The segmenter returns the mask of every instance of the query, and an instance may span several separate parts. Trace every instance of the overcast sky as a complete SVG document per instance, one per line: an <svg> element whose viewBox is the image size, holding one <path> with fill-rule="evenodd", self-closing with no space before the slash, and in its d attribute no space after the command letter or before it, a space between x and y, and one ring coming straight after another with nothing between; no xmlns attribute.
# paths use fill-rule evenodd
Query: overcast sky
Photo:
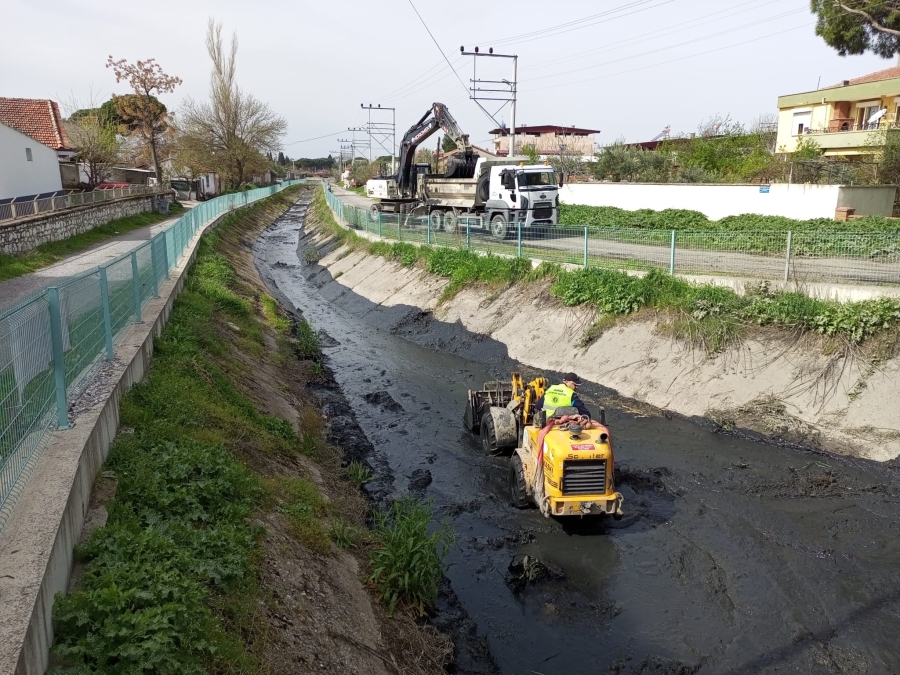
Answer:
<svg viewBox="0 0 900 675"><path fill-rule="evenodd" d="M186 96L205 98L210 70L203 39L208 16L222 20L227 35L235 29L239 36L238 79L245 88L269 104L290 122L284 152L292 157L324 156L349 137L346 129L367 122L359 103L397 107L398 138L436 101L445 102L474 143L488 145L493 122L467 96L473 58L459 55L460 45L518 54L519 100L516 124L573 125L601 130L598 142L649 140L670 124L674 134L694 131L700 121L718 112L747 123L762 113L776 111L776 96L825 86L894 65L871 55L840 58L815 35L808 0L519 0L510 3L491 0L412 0L457 73L458 80L407 0L342 0L338 3L307 0L194 0L190 2L100 3L93 0L4 0L5 29L0 44L0 96L86 101L92 89L99 101L126 90L104 66L107 55L132 60L154 57L168 73L182 77L184 84L161 100L175 111ZM479 59L479 79L509 79L512 69L507 59ZM509 124L508 108L495 115ZM492 113L502 104L486 102ZM322 140L296 142L329 134Z"/></svg>

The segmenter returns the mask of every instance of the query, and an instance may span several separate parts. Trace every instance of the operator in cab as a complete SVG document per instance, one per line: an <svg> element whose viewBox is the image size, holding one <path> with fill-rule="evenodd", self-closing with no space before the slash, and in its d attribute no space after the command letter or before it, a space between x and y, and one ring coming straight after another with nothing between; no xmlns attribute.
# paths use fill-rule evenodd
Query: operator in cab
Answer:
<svg viewBox="0 0 900 675"><path fill-rule="evenodd" d="M578 396L576 391L581 381L576 373L565 373L562 383L549 387L543 396L538 399L535 404L535 410L546 410L549 418L557 408L571 406L577 408L580 414L589 418L592 417L586 405Z"/></svg>

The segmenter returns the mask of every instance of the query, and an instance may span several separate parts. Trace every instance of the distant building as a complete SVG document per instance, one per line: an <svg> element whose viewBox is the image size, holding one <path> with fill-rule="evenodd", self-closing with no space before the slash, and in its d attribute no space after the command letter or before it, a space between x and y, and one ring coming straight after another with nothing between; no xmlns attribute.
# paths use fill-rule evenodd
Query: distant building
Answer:
<svg viewBox="0 0 900 675"><path fill-rule="evenodd" d="M874 153L882 139L874 131L897 128L900 120L900 65L814 91L782 96L778 98L779 117L776 147L779 152L791 153L796 150L798 139L811 138L823 149L826 156L855 156Z"/></svg>
<svg viewBox="0 0 900 675"><path fill-rule="evenodd" d="M521 155L523 146L533 145L542 157L565 155L579 155L585 158L593 158L595 150L595 135L601 132L597 130L553 125L533 126L516 126L514 155ZM509 156L509 128L503 127L489 131L493 136L494 154L501 156Z"/></svg>

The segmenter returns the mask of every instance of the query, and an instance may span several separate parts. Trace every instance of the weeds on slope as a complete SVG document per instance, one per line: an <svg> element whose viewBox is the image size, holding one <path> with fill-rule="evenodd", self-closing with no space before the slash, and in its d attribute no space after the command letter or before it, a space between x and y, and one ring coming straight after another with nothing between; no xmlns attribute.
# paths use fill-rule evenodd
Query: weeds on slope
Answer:
<svg viewBox="0 0 900 675"><path fill-rule="evenodd" d="M376 513L374 536L377 546L371 556L373 570L368 580L375 585L379 596L384 603L389 614L393 614L399 606L407 605L422 614L431 606L438 593L438 585L446 569L445 559L455 538L453 531L445 521L435 532L428 534L432 516L430 505L424 505L408 497L393 503L389 511Z"/></svg>
<svg viewBox="0 0 900 675"><path fill-rule="evenodd" d="M174 202L170 207L170 214L145 213L114 220L63 240L43 244L30 251L17 255L0 254L0 281L30 273L58 262L71 255L81 252L93 245L140 228L155 224L167 219L183 210L181 204Z"/></svg>
<svg viewBox="0 0 900 675"><path fill-rule="evenodd" d="M108 504L109 518L75 554L86 567L73 594L57 598L54 608L56 673L167 673L181 675L208 672L268 673L261 657L267 640L264 620L259 616L264 596L257 583L263 530L250 522L256 512L281 513L292 536L311 551L324 556L339 548L352 549L368 539L363 531L343 518L312 482L294 475L258 475L239 458L305 455L319 461L328 452L320 425L301 422L299 435L287 419L264 414L244 391L247 366L236 354L263 350L273 339L287 339L284 320L273 300L262 294L258 306L228 259L216 252L220 238L236 239L250 218L269 207L263 202L228 217L217 230L204 237L182 295L175 302L169 324L157 340L148 379L135 387L121 400L121 424L129 432L118 435L105 468L116 474L116 497ZM403 540L427 557L429 532L409 527L405 519L395 519L381 531L385 542ZM320 360L317 335L306 322L298 322L296 352ZM412 583L399 586L397 597L401 607L433 602L431 590ZM391 527L406 528L391 539Z"/></svg>
<svg viewBox="0 0 900 675"><path fill-rule="evenodd" d="M267 484L237 459L235 453L315 453L316 443L305 443L286 420L261 413L239 388L225 325L237 326L241 342L262 345L262 320L253 314L249 300L236 294L233 268L215 252L217 233L204 237L184 291L174 305L170 322L157 341L148 379L131 390L121 402L121 425L134 431L118 436L107 463L118 481L115 499L108 505L109 519L76 554L87 565L76 592L57 599L54 609L56 640L53 651L66 665L59 672L140 673L258 672L260 665L244 643L254 632L254 615L233 610L254 600L258 532L249 522L252 512L268 501L276 501L285 513L303 513L306 495L284 486ZM230 217L230 224L240 225L242 213Z"/></svg>

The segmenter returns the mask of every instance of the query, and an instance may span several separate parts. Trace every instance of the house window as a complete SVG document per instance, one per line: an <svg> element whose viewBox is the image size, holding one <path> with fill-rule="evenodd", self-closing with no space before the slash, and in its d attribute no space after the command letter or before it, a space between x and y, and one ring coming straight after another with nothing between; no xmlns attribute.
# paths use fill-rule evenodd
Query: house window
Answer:
<svg viewBox="0 0 900 675"><path fill-rule="evenodd" d="M811 111L805 111L793 114L794 135L802 135L810 129L811 123Z"/></svg>
<svg viewBox="0 0 900 675"><path fill-rule="evenodd" d="M32 151L30 147L25 149L26 161L32 162L33 160Z"/></svg>
<svg viewBox="0 0 900 675"><path fill-rule="evenodd" d="M857 110L857 129L877 129L879 125L878 121L869 122L873 115L879 112L881 108L880 104L860 106Z"/></svg>

